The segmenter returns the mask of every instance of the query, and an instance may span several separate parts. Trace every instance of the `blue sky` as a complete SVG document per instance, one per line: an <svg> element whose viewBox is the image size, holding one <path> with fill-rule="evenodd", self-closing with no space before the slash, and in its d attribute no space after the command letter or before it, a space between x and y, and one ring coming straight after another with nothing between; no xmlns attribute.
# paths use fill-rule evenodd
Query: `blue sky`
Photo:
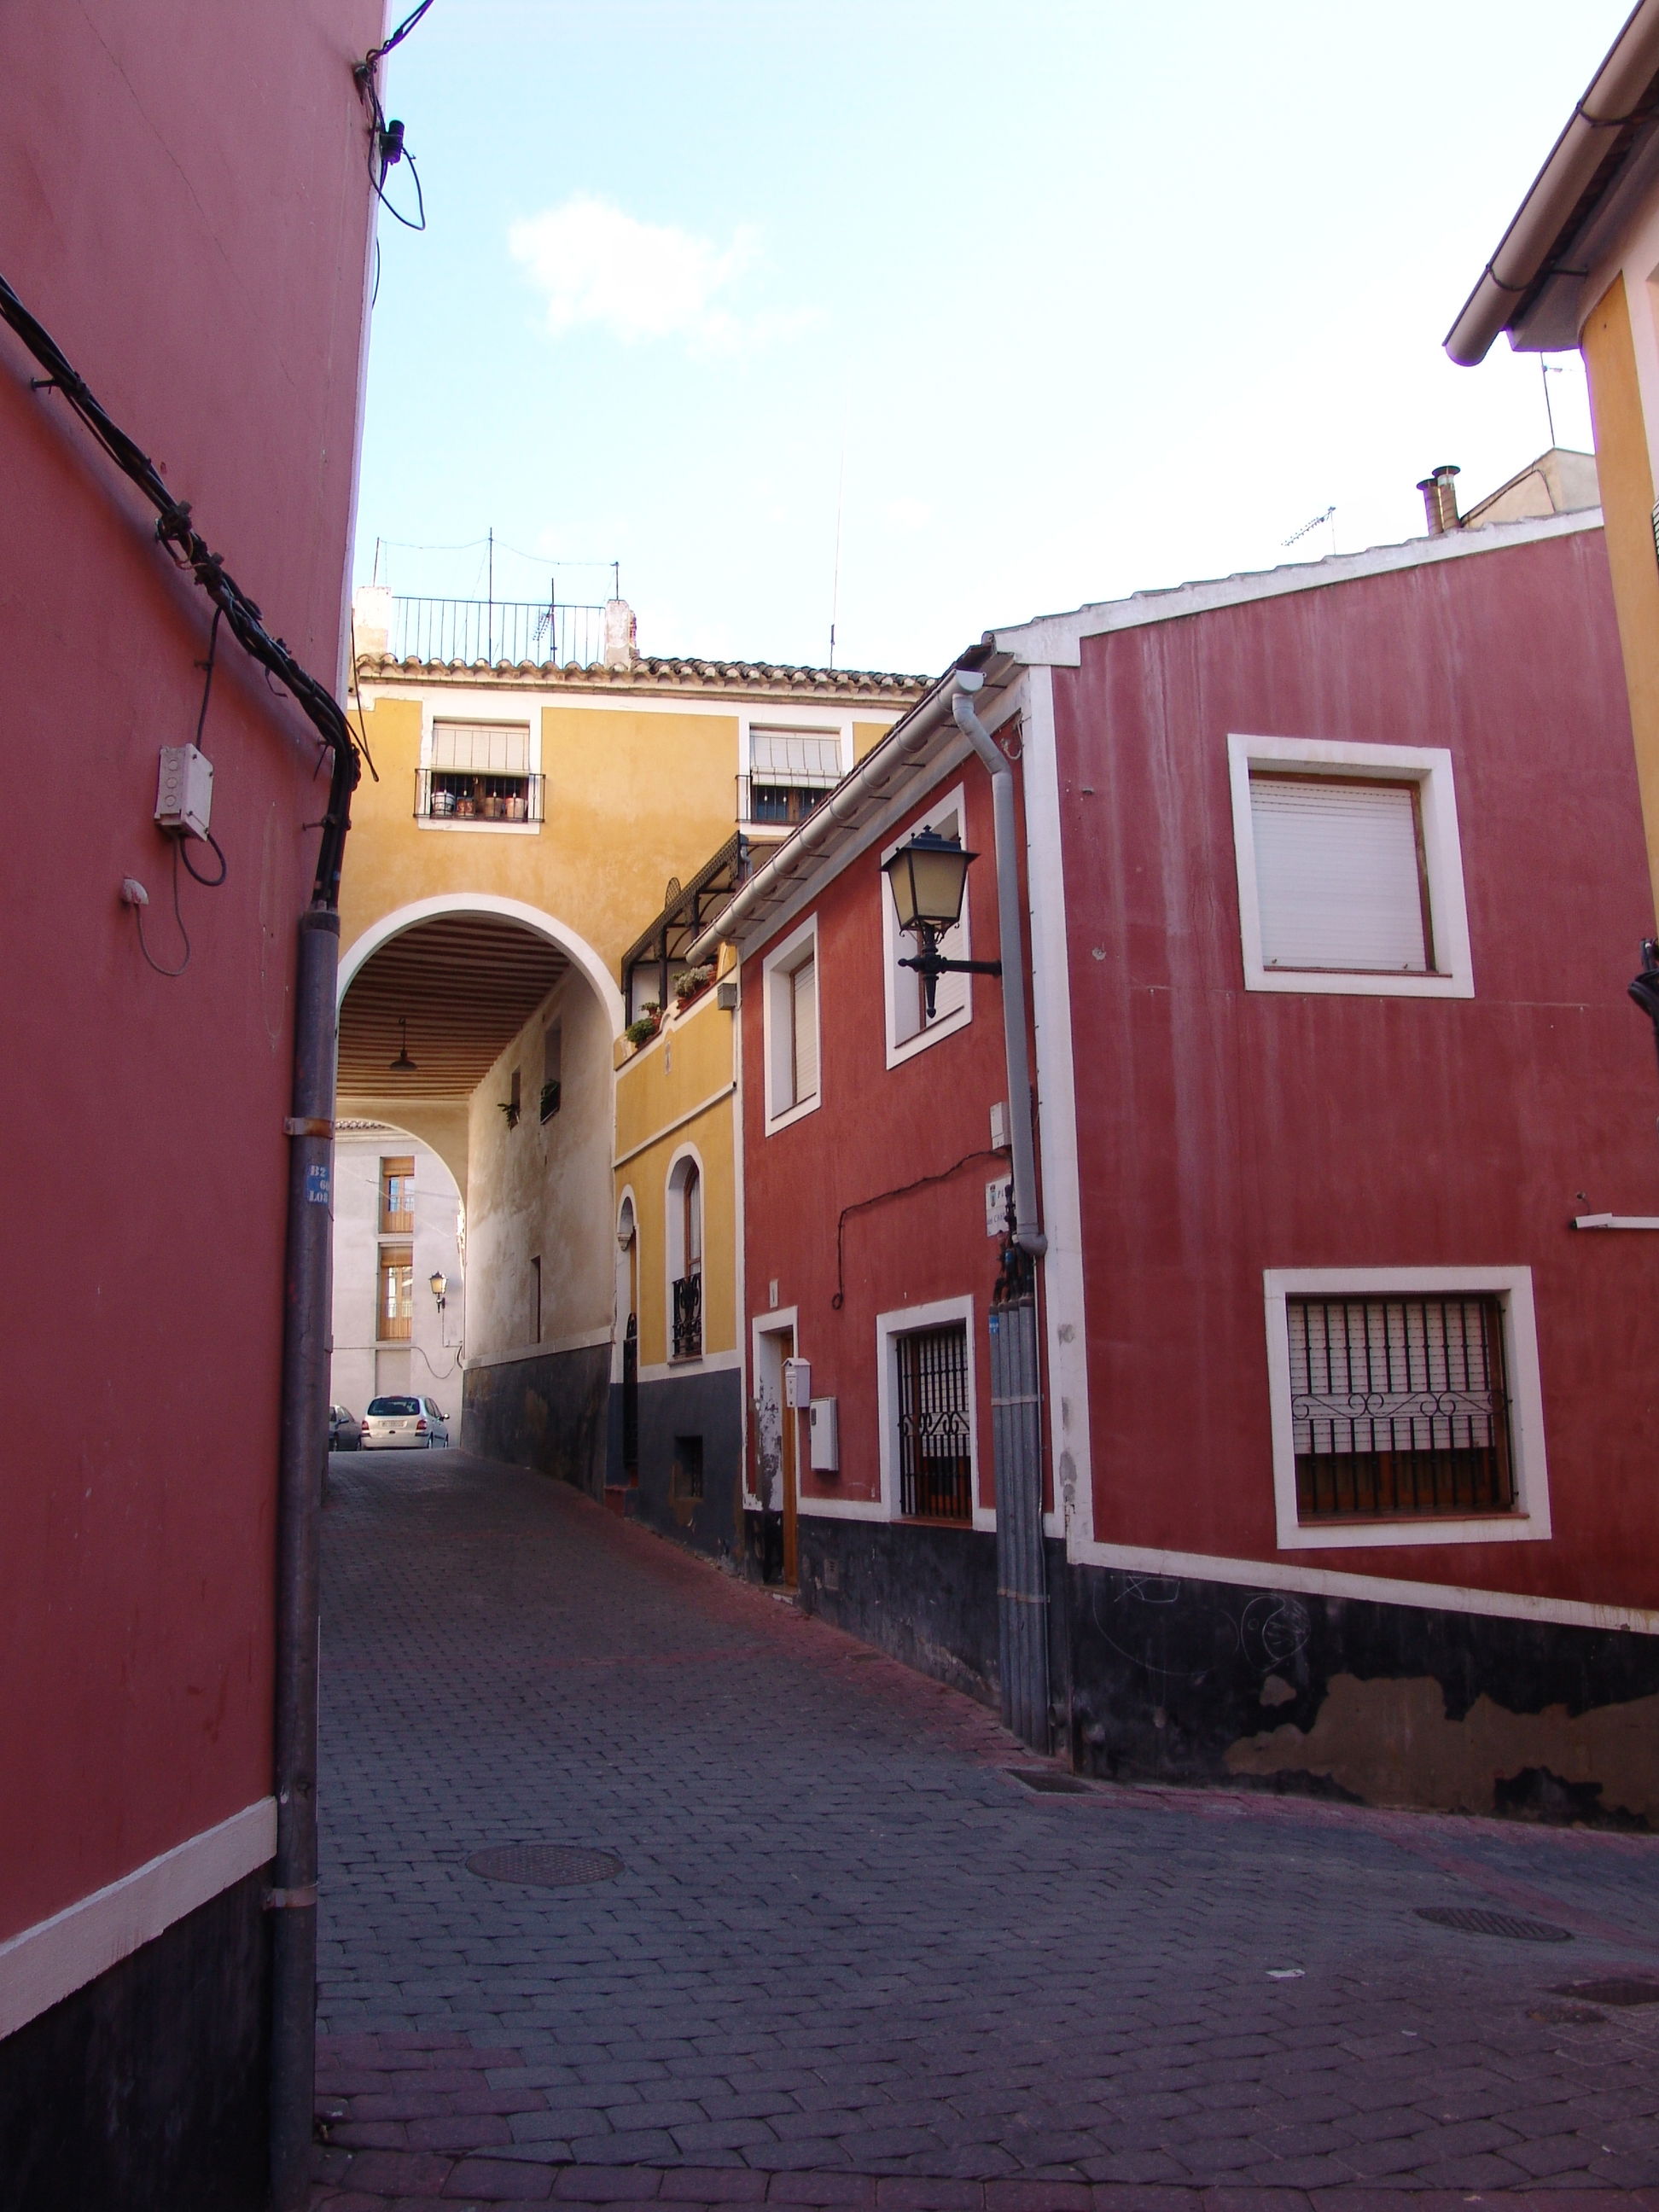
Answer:
<svg viewBox="0 0 1659 2212"><path fill-rule="evenodd" d="M429 227L417 236L383 218L359 509L357 567L408 592L483 596L482 536L495 530L497 597L601 599L616 559L647 651L821 663L835 604L839 665L933 672L990 625L1185 579L1420 533L1419 477L1453 460L1467 504L1522 466L1547 442L1539 362L1499 346L1480 371L1452 368L1439 341L1626 10L1626 0L1394 0L1384 9L1323 0L1025 0L1018 9L970 0L441 0L387 65L386 97L421 166ZM1571 356L1550 380L1560 443L1590 443L1582 370ZM1334 505L1334 520L1285 550L1291 532Z"/></svg>

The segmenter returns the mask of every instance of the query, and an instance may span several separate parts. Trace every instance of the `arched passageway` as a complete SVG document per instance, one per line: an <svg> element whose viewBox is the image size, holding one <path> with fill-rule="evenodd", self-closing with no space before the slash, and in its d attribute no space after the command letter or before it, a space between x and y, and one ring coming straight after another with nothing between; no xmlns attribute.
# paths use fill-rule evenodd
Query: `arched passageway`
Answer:
<svg viewBox="0 0 1659 2212"><path fill-rule="evenodd" d="M424 900L386 918L343 959L339 1038L339 1117L409 1131L453 1176L465 1218L465 1335L451 1322L437 1347L461 1363L451 1389L466 1443L482 1452L558 1473L594 1491L601 1488L615 1302L611 1169L614 1040L621 999L592 950L549 917L502 899ZM399 1328L397 1300L406 1283L417 1316L435 1303L417 1255L402 1279L386 1273L396 1229L378 1229L376 1326ZM398 1364L395 1342L377 1339L373 1352L388 1372Z"/></svg>

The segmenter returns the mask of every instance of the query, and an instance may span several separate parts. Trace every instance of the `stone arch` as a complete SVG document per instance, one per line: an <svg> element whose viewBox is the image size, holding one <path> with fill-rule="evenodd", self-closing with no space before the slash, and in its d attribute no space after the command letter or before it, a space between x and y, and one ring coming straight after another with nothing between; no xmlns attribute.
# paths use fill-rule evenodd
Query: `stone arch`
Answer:
<svg viewBox="0 0 1659 2212"><path fill-rule="evenodd" d="M423 922L453 916L483 915L515 922L545 939L562 952L589 982L610 1020L613 1037L620 1036L626 1019L621 994L603 959L580 934L550 914L524 902L487 892L459 891L430 896L389 911L365 929L341 955L336 1003L343 1002L352 981L374 954L398 936Z"/></svg>

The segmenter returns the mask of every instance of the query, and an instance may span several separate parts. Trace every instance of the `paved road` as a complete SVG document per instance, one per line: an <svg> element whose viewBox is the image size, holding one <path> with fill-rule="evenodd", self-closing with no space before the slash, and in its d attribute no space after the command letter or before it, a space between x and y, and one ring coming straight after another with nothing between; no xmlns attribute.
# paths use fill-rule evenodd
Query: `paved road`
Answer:
<svg viewBox="0 0 1659 2212"><path fill-rule="evenodd" d="M325 1535L322 2183L332 2204L641 2195L922 2205L1037 2204L1116 2201L1207 2188L1452 2192L1659 2190L1659 2008L1585 2002L1576 1984L1659 1975L1659 1839L1364 1811L1296 1800L1097 1786L1080 1796L1036 1796L1008 1770L1033 1764L981 1709L535 1475L443 1452L337 1457ZM483 1880L465 1863L482 1847L525 1842L601 1850L622 1862L613 1878L553 1890ZM1568 1929L1553 1943L1455 1931L1418 1917L1437 1906L1472 1906Z"/></svg>

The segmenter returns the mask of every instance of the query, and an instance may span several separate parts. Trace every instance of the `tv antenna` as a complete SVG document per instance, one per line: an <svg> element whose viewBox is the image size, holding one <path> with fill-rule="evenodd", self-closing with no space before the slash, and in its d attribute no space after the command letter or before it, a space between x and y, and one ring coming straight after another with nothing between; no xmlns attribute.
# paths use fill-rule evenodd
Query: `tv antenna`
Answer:
<svg viewBox="0 0 1659 2212"><path fill-rule="evenodd" d="M1549 433L1549 443L1552 449L1556 447L1557 441L1548 378L1552 374L1559 374L1563 373L1561 364L1550 362L1540 355L1540 374Z"/></svg>
<svg viewBox="0 0 1659 2212"><path fill-rule="evenodd" d="M1328 526L1331 532L1331 551L1334 556L1337 550L1334 517L1337 507L1333 504L1307 521L1280 543L1287 549L1320 527Z"/></svg>

